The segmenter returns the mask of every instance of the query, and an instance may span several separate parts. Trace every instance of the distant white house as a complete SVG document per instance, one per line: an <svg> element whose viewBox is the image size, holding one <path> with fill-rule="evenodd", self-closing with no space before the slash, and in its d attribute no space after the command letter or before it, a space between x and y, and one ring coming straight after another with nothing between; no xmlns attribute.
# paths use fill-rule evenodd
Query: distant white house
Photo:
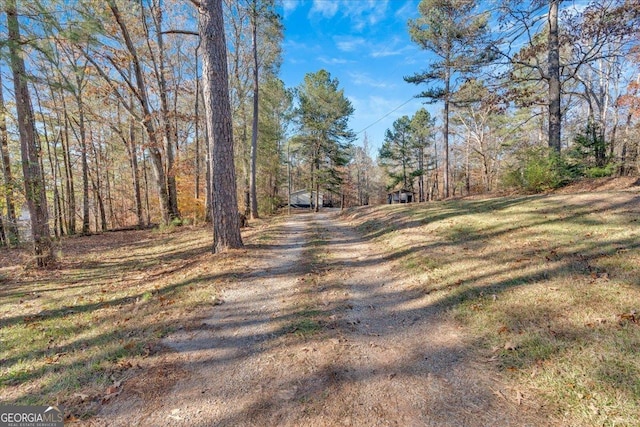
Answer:
<svg viewBox="0 0 640 427"><path fill-rule="evenodd" d="M311 192L308 190L299 190L291 193L291 207L304 208L308 208L315 207L315 192ZM323 194L320 192L318 202L320 206L323 206Z"/></svg>
<svg viewBox="0 0 640 427"><path fill-rule="evenodd" d="M395 191L388 193L387 200L388 204L405 203L411 203L415 201L415 192L405 189L400 189Z"/></svg>

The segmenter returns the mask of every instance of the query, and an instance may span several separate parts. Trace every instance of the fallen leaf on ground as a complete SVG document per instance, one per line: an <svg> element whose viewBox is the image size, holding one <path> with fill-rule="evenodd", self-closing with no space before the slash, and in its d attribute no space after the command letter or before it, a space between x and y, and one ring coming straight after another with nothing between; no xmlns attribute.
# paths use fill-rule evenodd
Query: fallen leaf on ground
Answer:
<svg viewBox="0 0 640 427"><path fill-rule="evenodd" d="M501 390L492 390L493 394L505 400L507 400L506 396L504 394Z"/></svg>
<svg viewBox="0 0 640 427"><path fill-rule="evenodd" d="M510 350L512 351L517 349L517 345L516 345L510 341L507 341L504 346L505 351L506 350Z"/></svg>
<svg viewBox="0 0 640 427"><path fill-rule="evenodd" d="M83 402L89 398L89 395L82 393L75 393L74 396L80 398Z"/></svg>

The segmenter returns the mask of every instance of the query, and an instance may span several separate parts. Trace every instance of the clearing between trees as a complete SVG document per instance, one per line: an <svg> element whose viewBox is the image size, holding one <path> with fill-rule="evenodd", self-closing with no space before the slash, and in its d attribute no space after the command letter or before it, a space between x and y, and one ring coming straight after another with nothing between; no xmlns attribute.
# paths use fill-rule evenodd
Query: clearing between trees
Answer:
<svg viewBox="0 0 640 427"><path fill-rule="evenodd" d="M168 233L141 231L66 239L60 246L60 266L50 273L22 268L23 256L16 251L0 253L1 401L12 403L65 404L69 421L84 425L192 425L426 425L449 426L632 425L640 416L640 331L637 312L640 299L640 197L636 189L563 195L527 196L360 208L345 212L302 213L255 224L244 236L247 248L220 255L210 255L210 231L202 228L178 228Z"/></svg>

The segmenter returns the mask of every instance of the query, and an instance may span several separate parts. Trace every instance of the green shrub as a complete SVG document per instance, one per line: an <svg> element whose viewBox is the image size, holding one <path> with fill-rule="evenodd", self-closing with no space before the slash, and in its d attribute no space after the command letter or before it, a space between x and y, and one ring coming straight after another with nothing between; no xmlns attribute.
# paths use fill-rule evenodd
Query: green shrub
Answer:
<svg viewBox="0 0 640 427"><path fill-rule="evenodd" d="M518 154L516 163L509 168L502 179L502 183L507 187L514 187L529 192L536 193L560 187L566 184L575 178L578 173L575 167L567 162L563 157L549 152L548 148L536 147L532 147L524 150Z"/></svg>
<svg viewBox="0 0 640 427"><path fill-rule="evenodd" d="M594 167L588 168L584 171L584 175L589 178L596 178L607 177L611 176L615 173L617 169L617 165L613 163L609 163L603 167Z"/></svg>
<svg viewBox="0 0 640 427"><path fill-rule="evenodd" d="M525 192L536 193L558 188L583 177L592 178L608 177L615 174L618 166L614 163L607 163L602 166L595 166L578 150L583 146L576 145L560 155L551 152L545 147L534 147L525 149L516 154L516 162L508 168L502 178L502 185L508 188L516 188Z"/></svg>

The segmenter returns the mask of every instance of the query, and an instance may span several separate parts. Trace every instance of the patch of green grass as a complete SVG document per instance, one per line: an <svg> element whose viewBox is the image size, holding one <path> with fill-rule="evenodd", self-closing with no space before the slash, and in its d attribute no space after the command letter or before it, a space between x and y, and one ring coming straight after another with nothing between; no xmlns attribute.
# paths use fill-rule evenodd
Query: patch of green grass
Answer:
<svg viewBox="0 0 640 427"><path fill-rule="evenodd" d="M436 270L442 266L438 259L430 256L421 254L419 252L412 256L405 258L403 263L403 267L411 271L418 272L423 272Z"/></svg>
<svg viewBox="0 0 640 427"><path fill-rule="evenodd" d="M326 312L320 309L320 303L318 300L318 289L320 285L322 273L318 268L321 268L325 263L328 252L326 246L330 243L326 238L327 232L320 224L313 222L310 228L311 232L307 238L307 242L302 259L307 266L306 270L312 272L305 277L305 280L301 281L300 290L297 295L296 302L299 308L295 313L288 328L289 332L305 339L315 336L324 330Z"/></svg>
<svg viewBox="0 0 640 427"><path fill-rule="evenodd" d="M319 332L323 329L322 325L318 321L311 319L307 318L303 318L296 321L291 325L290 332L301 336L306 338L311 336Z"/></svg>
<svg viewBox="0 0 640 427"><path fill-rule="evenodd" d="M273 234L266 232L262 234L255 240L260 243L267 243L271 242L275 240L275 236Z"/></svg>
<svg viewBox="0 0 640 427"><path fill-rule="evenodd" d="M457 242L462 243L469 242L478 239L480 235L478 231L472 226L468 224L457 224L450 229L446 234L447 239L453 242Z"/></svg>

